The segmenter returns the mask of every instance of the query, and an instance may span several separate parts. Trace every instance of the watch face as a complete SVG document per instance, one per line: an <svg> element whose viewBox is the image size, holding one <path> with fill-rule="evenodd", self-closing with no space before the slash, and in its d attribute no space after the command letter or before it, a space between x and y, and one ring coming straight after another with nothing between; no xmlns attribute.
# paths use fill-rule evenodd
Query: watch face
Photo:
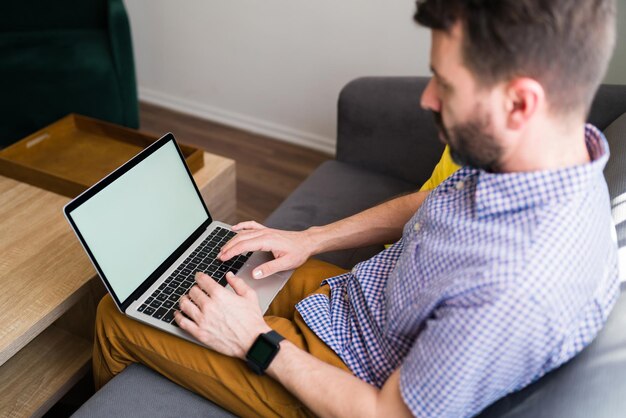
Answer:
<svg viewBox="0 0 626 418"><path fill-rule="evenodd" d="M272 355L276 350L276 346L271 343L263 338L259 338L251 348L247 355L248 359L259 365L263 365L271 360Z"/></svg>

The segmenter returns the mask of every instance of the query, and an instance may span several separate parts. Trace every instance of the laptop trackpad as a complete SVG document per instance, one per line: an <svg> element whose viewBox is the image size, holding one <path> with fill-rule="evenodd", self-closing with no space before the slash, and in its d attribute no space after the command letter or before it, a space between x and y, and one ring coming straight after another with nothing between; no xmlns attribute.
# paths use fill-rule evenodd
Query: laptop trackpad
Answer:
<svg viewBox="0 0 626 418"><path fill-rule="evenodd" d="M268 252L255 252L238 273L237 276L242 278L248 285L256 291L261 309L264 314L275 297L292 275L293 270L279 272L268 277L260 279L252 279L252 270L256 267L274 258L272 254ZM230 286L226 287L232 290Z"/></svg>

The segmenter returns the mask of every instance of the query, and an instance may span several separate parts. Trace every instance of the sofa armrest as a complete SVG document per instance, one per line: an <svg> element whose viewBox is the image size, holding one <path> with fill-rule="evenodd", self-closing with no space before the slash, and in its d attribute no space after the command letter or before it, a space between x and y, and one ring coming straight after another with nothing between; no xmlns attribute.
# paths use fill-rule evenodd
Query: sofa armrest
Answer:
<svg viewBox="0 0 626 418"><path fill-rule="evenodd" d="M443 145L437 137L437 130L431 113L420 108L420 97L429 79L422 77L367 77L357 79L347 84L342 90L339 97L338 110L337 160L358 166L420 185L427 180L443 151Z"/></svg>

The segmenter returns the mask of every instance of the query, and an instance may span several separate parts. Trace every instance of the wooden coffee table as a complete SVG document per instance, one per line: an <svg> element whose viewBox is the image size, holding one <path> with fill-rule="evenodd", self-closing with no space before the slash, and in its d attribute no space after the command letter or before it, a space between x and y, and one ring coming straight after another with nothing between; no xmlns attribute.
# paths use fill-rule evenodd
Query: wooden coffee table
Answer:
<svg viewBox="0 0 626 418"><path fill-rule="evenodd" d="M91 357L94 316L97 302L105 292L96 273L62 213L62 207L71 199L0 175L0 294L0 417L41 416L77 382L88 370ZM235 221L235 164L232 160L205 152L204 166L193 175L213 217L228 222Z"/></svg>

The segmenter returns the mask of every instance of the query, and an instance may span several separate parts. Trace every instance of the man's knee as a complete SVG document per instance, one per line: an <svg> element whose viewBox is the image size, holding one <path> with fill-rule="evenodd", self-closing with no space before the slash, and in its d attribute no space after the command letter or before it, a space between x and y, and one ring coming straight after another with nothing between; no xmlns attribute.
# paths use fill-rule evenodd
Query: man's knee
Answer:
<svg viewBox="0 0 626 418"><path fill-rule="evenodd" d="M100 321L103 318L110 316L110 313L118 310L110 295L106 294L100 301L98 305L97 310L96 321Z"/></svg>

